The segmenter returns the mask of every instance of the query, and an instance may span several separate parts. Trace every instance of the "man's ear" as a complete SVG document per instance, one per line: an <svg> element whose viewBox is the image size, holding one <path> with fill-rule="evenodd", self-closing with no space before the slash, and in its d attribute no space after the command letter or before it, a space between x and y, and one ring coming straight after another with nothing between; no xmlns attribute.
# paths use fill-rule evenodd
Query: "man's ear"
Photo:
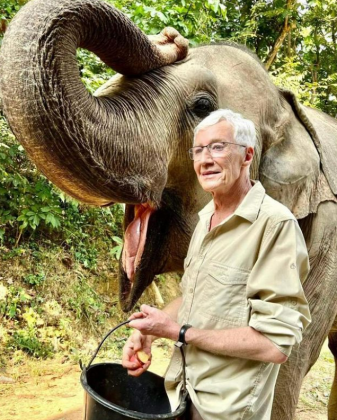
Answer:
<svg viewBox="0 0 337 420"><path fill-rule="evenodd" d="M250 146L247 146L245 150L245 152L243 166L247 166L251 165L252 161L253 161L254 153L254 148Z"/></svg>

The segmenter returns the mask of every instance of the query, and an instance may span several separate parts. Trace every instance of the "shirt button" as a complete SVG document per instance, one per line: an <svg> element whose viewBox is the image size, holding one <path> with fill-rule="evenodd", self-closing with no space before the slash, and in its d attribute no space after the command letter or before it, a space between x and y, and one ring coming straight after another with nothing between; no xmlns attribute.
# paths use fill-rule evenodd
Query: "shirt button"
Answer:
<svg viewBox="0 0 337 420"><path fill-rule="evenodd" d="M193 293L193 288L190 288L189 291L189 293Z"/></svg>
<svg viewBox="0 0 337 420"><path fill-rule="evenodd" d="M296 267L296 265L294 263L290 265L291 270L292 269L295 269Z"/></svg>

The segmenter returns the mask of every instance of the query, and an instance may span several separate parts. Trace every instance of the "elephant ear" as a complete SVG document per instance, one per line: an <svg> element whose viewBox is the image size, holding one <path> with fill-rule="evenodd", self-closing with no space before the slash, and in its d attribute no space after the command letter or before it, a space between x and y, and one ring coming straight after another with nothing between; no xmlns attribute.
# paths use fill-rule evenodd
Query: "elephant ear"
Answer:
<svg viewBox="0 0 337 420"><path fill-rule="evenodd" d="M332 141L337 138L337 122L325 115L300 105L293 93L281 89L279 105L272 110L267 110L261 118L260 133L263 146L259 172L260 179L268 194L288 207L298 219L304 218L310 213L315 213L319 204L323 201L331 200L337 202L335 195L337 191L337 169L333 162L337 148L337 142Z"/></svg>
<svg viewBox="0 0 337 420"><path fill-rule="evenodd" d="M300 108L306 118L306 124L319 153L324 174L328 181L330 187L334 194L337 195L337 167L336 163L337 149L337 120L322 112L308 107L300 106Z"/></svg>

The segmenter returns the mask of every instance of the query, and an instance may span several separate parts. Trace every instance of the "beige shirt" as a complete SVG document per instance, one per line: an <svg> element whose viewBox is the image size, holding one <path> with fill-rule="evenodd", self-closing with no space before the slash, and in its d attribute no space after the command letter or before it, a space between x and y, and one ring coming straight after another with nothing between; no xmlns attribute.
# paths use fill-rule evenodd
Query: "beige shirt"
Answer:
<svg viewBox="0 0 337 420"><path fill-rule="evenodd" d="M215 208L212 200L199 214L200 220L192 237L185 263L185 271L181 284L183 298L178 317L179 324L188 323L199 329L226 329L250 326L270 339L284 354L289 355L293 345L302 340L302 331L310 321L310 314L301 283L305 281L309 268L307 250L302 233L295 218L287 208L267 195L261 183L256 182L234 213L209 232L210 220ZM266 420L270 418L274 389L280 365L213 354L188 344L185 349L187 386L191 399L204 420ZM179 350L175 349L166 377L166 389L173 409L177 408L181 386L181 358Z"/></svg>

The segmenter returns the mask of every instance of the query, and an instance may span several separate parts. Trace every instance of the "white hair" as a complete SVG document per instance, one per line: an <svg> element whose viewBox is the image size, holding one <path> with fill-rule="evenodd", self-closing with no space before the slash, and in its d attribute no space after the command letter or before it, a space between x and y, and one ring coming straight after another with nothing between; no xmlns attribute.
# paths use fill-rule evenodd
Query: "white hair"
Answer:
<svg viewBox="0 0 337 420"><path fill-rule="evenodd" d="M228 109L221 109L214 111L199 123L196 127L194 131L194 143L197 134L199 131L208 127L214 125L223 120L227 121L229 123L233 126L234 132L234 139L238 145L239 144L250 147L255 147L256 141L256 135L254 123L251 120L245 119L239 114L232 111Z"/></svg>

